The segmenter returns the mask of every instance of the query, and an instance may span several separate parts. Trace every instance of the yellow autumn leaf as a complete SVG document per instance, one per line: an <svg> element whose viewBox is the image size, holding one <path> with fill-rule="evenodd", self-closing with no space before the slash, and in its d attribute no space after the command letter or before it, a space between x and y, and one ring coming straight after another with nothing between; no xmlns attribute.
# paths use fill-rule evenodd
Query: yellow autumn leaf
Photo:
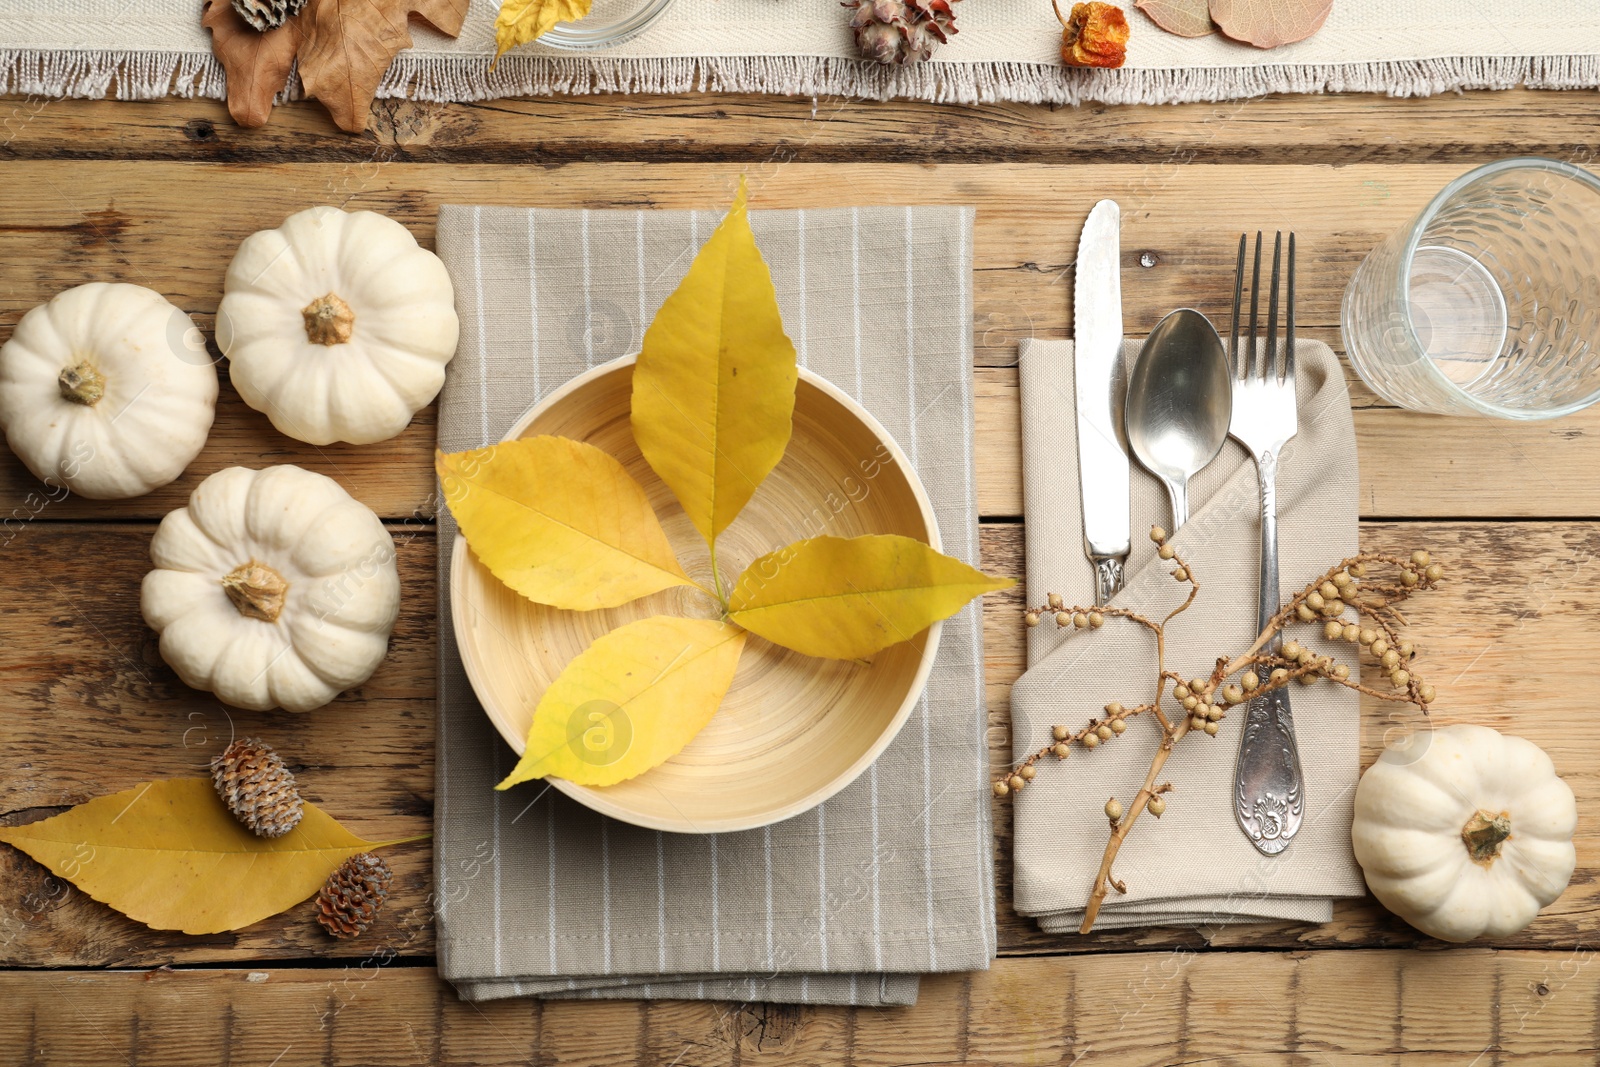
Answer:
<svg viewBox="0 0 1600 1067"><path fill-rule="evenodd" d="M436 467L446 502L473 552L501 582L532 601L561 608L585 610L613 607L672 586L695 584L683 571L644 491L616 459L596 447L562 437L540 435L460 453L436 454Z"/></svg>
<svg viewBox="0 0 1600 1067"><path fill-rule="evenodd" d="M536 708L523 755L513 772L496 788L503 789L533 778L558 777L584 785L605 786L639 775L675 755L710 721L731 684L746 635L739 628L720 621L659 616L633 622L604 635L571 662L545 692Z"/></svg>
<svg viewBox="0 0 1600 1067"><path fill-rule="evenodd" d="M953 615L972 598L1016 584L1012 579L991 577L914 539L896 535L871 535L849 538L826 536L801 541L756 560L741 574L728 601L729 620L775 643L815 657L850 659L864 658L886 647L910 639L936 621Z"/></svg>
<svg viewBox="0 0 1600 1067"><path fill-rule="evenodd" d="M153 928L201 935L236 930L283 911L316 893L330 873L350 856L395 842L373 843L355 836L319 808L307 803L298 827L277 839L258 838L234 819L217 795L210 778L160 780L86 802L52 818L24 825L0 828L0 839L23 851L95 899Z"/></svg>
<svg viewBox="0 0 1600 1067"><path fill-rule="evenodd" d="M692 522L709 544L729 525L783 454L790 437L798 371L794 346L784 332L771 276L749 226L743 179L732 209L697 254L682 282L662 305L645 334L632 380L632 430L645 459L676 495Z"/></svg>
<svg viewBox="0 0 1600 1067"><path fill-rule="evenodd" d="M593 0L502 0L495 24L496 46L495 61L507 50L537 39L559 22L574 22L589 14Z"/></svg>

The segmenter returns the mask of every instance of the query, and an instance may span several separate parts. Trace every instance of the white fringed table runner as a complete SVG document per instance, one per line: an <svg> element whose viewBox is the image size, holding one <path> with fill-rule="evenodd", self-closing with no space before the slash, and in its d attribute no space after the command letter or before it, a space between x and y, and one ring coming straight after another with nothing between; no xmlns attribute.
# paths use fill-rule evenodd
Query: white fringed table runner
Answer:
<svg viewBox="0 0 1600 1067"><path fill-rule="evenodd" d="M1238 99L1274 92L1362 91L1410 97L1466 88L1600 88L1600 5L1593 0L1536 0L1522 4L1473 0L1336 0L1326 25L1307 41L1266 52L1214 36L1187 40L1160 30L1125 0L1132 31L1127 64L1119 71L1067 70L1059 61L1060 30L1047 0L970 0L957 7L960 32L931 62L897 70L859 61L838 0L679 0L645 33L613 49L585 55L529 45L488 70L497 0L473 0L460 37L451 41L414 21L416 47L398 55L377 95L446 102L556 93L725 91L920 99L940 102L1153 103ZM225 82L200 21L200 0L0 0L0 92L48 96L151 98L170 94L222 98Z"/></svg>

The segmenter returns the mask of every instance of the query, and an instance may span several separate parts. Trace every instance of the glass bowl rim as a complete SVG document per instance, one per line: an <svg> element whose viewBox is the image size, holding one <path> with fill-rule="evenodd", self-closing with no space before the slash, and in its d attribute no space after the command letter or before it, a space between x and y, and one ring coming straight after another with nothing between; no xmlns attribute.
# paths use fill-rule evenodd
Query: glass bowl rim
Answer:
<svg viewBox="0 0 1600 1067"><path fill-rule="evenodd" d="M657 21L672 6L673 0L646 0L638 9L618 22L601 27L595 24L591 29L585 29L586 19L569 22L559 22L539 38L538 43L553 49L565 52L601 50L621 44L641 34Z"/></svg>

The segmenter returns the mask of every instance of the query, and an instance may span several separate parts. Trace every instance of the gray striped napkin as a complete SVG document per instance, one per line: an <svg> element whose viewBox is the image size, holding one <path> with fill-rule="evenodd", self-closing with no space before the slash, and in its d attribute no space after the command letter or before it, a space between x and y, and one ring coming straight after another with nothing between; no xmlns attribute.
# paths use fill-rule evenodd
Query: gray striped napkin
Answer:
<svg viewBox="0 0 1600 1067"><path fill-rule="evenodd" d="M947 625L926 694L894 743L858 781L811 812L759 831L703 836L664 834L605 819L536 781L499 794L492 787L516 762L476 701L459 660L451 624L447 564L457 528L439 515L440 692L435 830L439 970L468 1001L510 996L740 999L873 1005L914 1003L920 973L985 968L995 949L995 917L979 608L973 604ZM786 326L804 365L826 376L872 411L911 456L934 502L946 553L978 562L972 441L970 289L971 208L908 208L752 212L752 226L773 274ZM637 350L644 328L721 217L715 212L568 211L446 206L439 213L438 249L455 283L462 338L441 398L438 445L449 452L493 443L535 401L585 369Z"/></svg>

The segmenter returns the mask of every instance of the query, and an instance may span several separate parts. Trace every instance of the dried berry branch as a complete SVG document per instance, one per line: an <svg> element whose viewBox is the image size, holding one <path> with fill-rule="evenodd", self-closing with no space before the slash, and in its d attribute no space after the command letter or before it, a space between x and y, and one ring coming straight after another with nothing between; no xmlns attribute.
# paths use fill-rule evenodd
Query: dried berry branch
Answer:
<svg viewBox="0 0 1600 1067"><path fill-rule="evenodd" d="M1383 553L1364 553L1340 561L1289 599L1241 654L1217 657L1209 675L1187 679L1166 666L1165 625L1192 605L1202 588L1191 566L1179 556L1164 530L1155 526L1150 533L1160 559L1172 565L1172 578L1189 586L1185 600L1158 622L1130 609L1108 605L1068 606L1060 595L1051 592L1043 606L1025 609L1024 623L1032 628L1051 618L1058 628L1076 631L1101 629L1109 618L1125 619L1149 630L1156 639L1156 686L1151 701L1127 708L1117 701L1104 705L1104 718L1091 718L1085 727L1053 726L1051 743L1023 759L992 784L997 798L1016 794L1036 778L1040 759L1066 760L1074 744L1090 750L1125 733L1128 718L1149 713L1158 720L1162 738L1138 793L1127 808L1114 796L1104 805L1111 832L1079 932L1090 932L1109 889L1126 892L1126 885L1111 874L1113 864L1133 824L1144 810L1158 818L1164 813L1171 783L1155 784L1177 743L1193 731L1216 737L1227 710L1293 683L1308 685L1322 679L1382 700L1413 704L1425 713L1437 693L1411 670L1415 648L1398 633L1406 620L1396 606L1418 591L1432 588L1443 578L1443 569L1426 550L1417 550L1407 559ZM1388 673L1389 689L1375 688L1352 678L1350 667L1292 641L1276 642L1288 625L1320 622L1326 640L1344 640L1365 651ZM1172 699L1183 712L1170 719L1161 707L1170 681ZM1392 570L1392 578L1367 577L1374 567Z"/></svg>

